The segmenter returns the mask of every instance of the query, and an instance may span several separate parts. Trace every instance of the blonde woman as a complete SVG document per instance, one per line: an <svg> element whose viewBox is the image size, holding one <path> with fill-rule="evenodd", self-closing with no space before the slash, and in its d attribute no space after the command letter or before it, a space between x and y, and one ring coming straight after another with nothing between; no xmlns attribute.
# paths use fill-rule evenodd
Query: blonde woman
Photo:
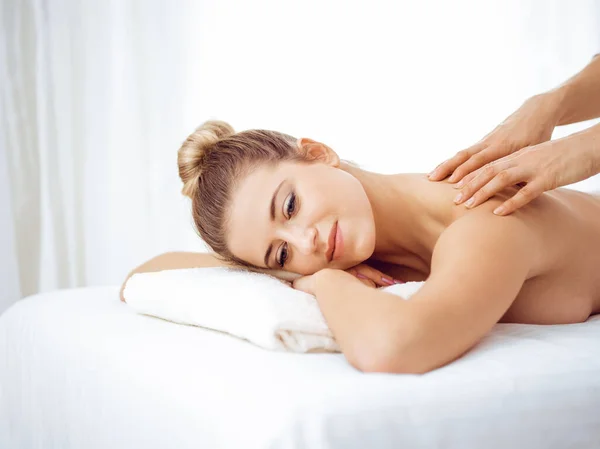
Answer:
<svg viewBox="0 0 600 449"><path fill-rule="evenodd" d="M213 254L175 253L162 254L136 269L131 273L189 267L226 265L264 271L302 275L293 279L292 287L315 295L322 312L349 363L365 372L424 373L451 362L471 348L498 322L549 324L582 322L600 311L600 197L563 188L545 194L508 216L496 216L491 211L519 189L510 186L473 210L453 203L456 191L449 182L430 183L425 174L407 173L388 175L370 172L340 159L337 153L324 143L267 130L249 130L237 133L224 121L208 121L196 129L182 145L177 156L184 194L191 198L193 219L200 236L214 250ZM408 302L374 287L388 285L381 275L405 281L427 281Z"/></svg>

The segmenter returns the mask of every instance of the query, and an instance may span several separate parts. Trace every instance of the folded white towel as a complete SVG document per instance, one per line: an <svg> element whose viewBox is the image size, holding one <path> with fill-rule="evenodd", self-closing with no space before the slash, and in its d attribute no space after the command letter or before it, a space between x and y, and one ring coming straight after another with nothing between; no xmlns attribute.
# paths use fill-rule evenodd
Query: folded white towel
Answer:
<svg viewBox="0 0 600 449"><path fill-rule="evenodd" d="M172 270L135 274L128 280L123 293L127 303L138 312L176 322L222 331L247 340L266 349L296 352L340 352L340 348L328 327L314 296L293 288L279 279L271 275L224 267L210 267ZM382 288L388 292L393 293L407 299L419 289L424 282L410 282Z"/></svg>

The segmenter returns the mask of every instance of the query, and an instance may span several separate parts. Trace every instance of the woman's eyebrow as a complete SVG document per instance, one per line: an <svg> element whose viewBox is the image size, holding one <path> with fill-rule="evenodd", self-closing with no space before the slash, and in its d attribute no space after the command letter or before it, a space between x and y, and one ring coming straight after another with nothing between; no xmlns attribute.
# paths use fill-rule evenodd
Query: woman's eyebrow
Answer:
<svg viewBox="0 0 600 449"><path fill-rule="evenodd" d="M270 205L270 224L275 220L275 201L280 189L287 180L288 179L284 179L276 188L272 197ZM267 269L270 269L269 262L270 255L272 251L273 246L271 242L265 254L264 258L264 262Z"/></svg>

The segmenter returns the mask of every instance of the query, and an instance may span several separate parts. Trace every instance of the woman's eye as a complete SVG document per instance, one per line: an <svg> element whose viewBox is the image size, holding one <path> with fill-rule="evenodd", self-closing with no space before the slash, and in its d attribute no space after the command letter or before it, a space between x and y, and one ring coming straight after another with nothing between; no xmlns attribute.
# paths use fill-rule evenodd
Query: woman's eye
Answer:
<svg viewBox="0 0 600 449"><path fill-rule="evenodd" d="M288 202L288 206L286 211L288 215L288 217L291 217L292 212L295 210L296 197L294 193L291 193L290 197L290 201Z"/></svg>
<svg viewBox="0 0 600 449"><path fill-rule="evenodd" d="M294 213L296 208L296 195L292 191L286 210L288 217L291 217L292 213ZM283 268L288 257L287 242L282 247L281 255L278 261L279 266Z"/></svg>
<svg viewBox="0 0 600 449"><path fill-rule="evenodd" d="M287 259L287 243L285 243L282 247L282 249L280 257L278 261L278 265L279 264L281 268L283 268ZM284 258L284 254L285 252L285 256Z"/></svg>

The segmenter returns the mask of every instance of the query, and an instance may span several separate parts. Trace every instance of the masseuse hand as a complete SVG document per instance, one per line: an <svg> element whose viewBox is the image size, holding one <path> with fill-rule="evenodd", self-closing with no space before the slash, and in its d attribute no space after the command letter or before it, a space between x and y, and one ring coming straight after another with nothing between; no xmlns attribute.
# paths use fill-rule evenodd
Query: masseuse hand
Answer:
<svg viewBox="0 0 600 449"><path fill-rule="evenodd" d="M450 175L449 182L463 182L455 187L466 185L462 190L463 198L459 203L467 200L481 188L475 199L475 206L507 186L523 182L538 181L518 192L507 206L509 213L528 202L543 191L542 186L552 184L550 179L534 179L541 174L538 168L547 151L540 155L540 151L530 151L538 144L549 141L557 121L551 99L541 95L531 98L493 130L473 146L459 152L452 158L442 163L430 174L429 179L433 181L439 181ZM542 175L550 178L554 175L546 173Z"/></svg>
<svg viewBox="0 0 600 449"><path fill-rule="evenodd" d="M583 180L598 173L599 167L600 152L597 148L598 128L594 127L558 140L549 141L553 130L558 121L555 114L557 110L551 98L543 96L533 97L495 129L474 146L460 152L436 168L429 179L434 181L443 179L451 172L449 182L460 182L454 187L462 189L455 199L456 204L466 203L466 207L475 207L509 186L517 185L522 188L493 212L499 215L507 215L528 203L546 191Z"/></svg>
<svg viewBox="0 0 600 449"><path fill-rule="evenodd" d="M460 204L471 198L472 203L467 202L467 207L475 207L509 186L516 185L520 187L525 184L516 194L493 211L498 215L505 215L509 214L533 200L544 192L583 180L599 172L595 162L598 157L589 151L594 149L587 141L588 134L583 133L571 135L565 138L547 142L520 150L512 155L500 159L466 176L456 187L461 189L462 196L459 200L455 200L456 204Z"/></svg>

